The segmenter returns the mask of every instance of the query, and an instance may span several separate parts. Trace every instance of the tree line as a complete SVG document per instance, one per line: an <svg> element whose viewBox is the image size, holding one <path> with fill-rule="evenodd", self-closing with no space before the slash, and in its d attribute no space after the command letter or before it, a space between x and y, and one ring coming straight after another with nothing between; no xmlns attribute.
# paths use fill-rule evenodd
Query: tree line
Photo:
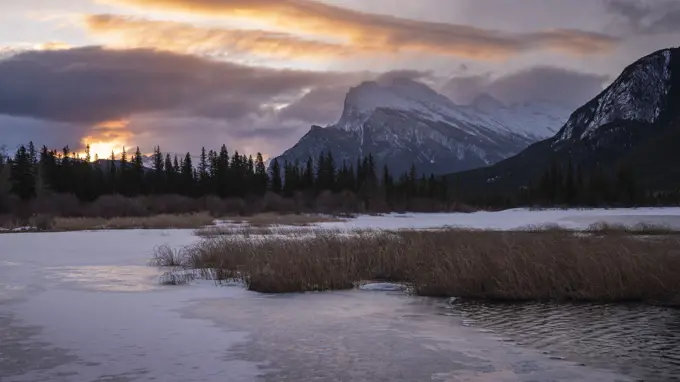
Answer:
<svg viewBox="0 0 680 382"><path fill-rule="evenodd" d="M637 178L631 166L621 165L614 171L605 171L602 165L588 166L576 165L570 160L563 164L554 162L532 182L525 186L515 190L504 192L494 189L490 192L477 195L458 195L458 197L473 205L497 208L505 208L522 206L545 207L615 207L652 206L677 205L680 201L680 191L650 189Z"/></svg>
<svg viewBox="0 0 680 382"><path fill-rule="evenodd" d="M680 191L651 191L638 183L631 167L622 166L612 175L598 166L586 170L580 165L552 163L534 182L515 190L498 190L489 187L490 191L466 193L465 186L454 180L450 182L443 178L418 174L414 166L407 172L395 175L385 166L379 168L371 154L354 162L337 161L330 151L322 153L316 158L309 157L304 163L273 160L268 169L261 154L254 157L235 152L231 155L224 144L219 150L202 150L197 158L188 153L182 156L162 152L158 146L149 157L143 156L138 148L130 156L125 150L106 159L92 158L87 147L82 155L65 147L59 151L42 147L38 151L32 142L18 148L13 156L0 155L0 213L10 211L9 204L39 200L49 194L75 195L79 201L91 202L106 195L120 195L126 197L165 195L179 195L196 199L209 196L224 199L254 200L269 195L298 200L304 198L309 209L315 209L310 202L338 194L353 200L355 207L342 207L349 212L385 212L397 210L426 211L443 211L474 206L478 208L506 208L522 206L550 207L557 206L630 206L679 204Z"/></svg>
<svg viewBox="0 0 680 382"><path fill-rule="evenodd" d="M125 149L119 154L112 153L108 159L92 158L89 147L81 155L66 147L59 151L42 146L39 150L31 143L19 146L13 156L0 156L0 203L10 195L26 202L43 196L47 193L70 194L85 202L91 202L104 195L122 195L128 197L175 194L193 198L212 196L223 198L255 198L271 193L290 198L302 193L308 196L317 196L325 192L338 193L348 192L359 196L365 204L381 205L385 209L417 199L424 199L445 203L448 197L447 181L440 177L419 175L414 166L409 172L394 176L386 166L378 170L373 155L359 159L355 163L337 162L330 151L322 153L316 158L309 157L305 163L273 160L268 169L260 152L254 157L235 152L230 154L225 144L218 150L202 150L196 160L189 152L182 156L165 153L157 146L149 157L145 157L138 148L130 155Z"/></svg>

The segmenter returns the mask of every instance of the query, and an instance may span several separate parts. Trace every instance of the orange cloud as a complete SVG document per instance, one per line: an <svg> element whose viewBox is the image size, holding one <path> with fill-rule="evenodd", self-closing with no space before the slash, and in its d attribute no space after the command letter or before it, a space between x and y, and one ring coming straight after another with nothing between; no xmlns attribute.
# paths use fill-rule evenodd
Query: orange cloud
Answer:
<svg viewBox="0 0 680 382"><path fill-rule="evenodd" d="M82 150L81 157L85 156L84 148L89 145L90 149L91 160L94 160L96 155L100 159L110 158L112 153L116 155L122 153L124 147L130 147L130 141L134 134L128 130L129 120L113 120L99 123L93 127L91 134L86 136L81 139Z"/></svg>
<svg viewBox="0 0 680 382"><path fill-rule="evenodd" d="M579 55L606 52L614 48L619 41L615 38L604 34L567 29L540 31L524 34L518 34L478 28L472 26L430 22L362 12L309 0L99 0L111 3L205 15L255 19L289 31L343 38L349 45L381 51L422 51L480 59L497 59L532 50L555 50Z"/></svg>
<svg viewBox="0 0 680 382"><path fill-rule="evenodd" d="M34 47L37 50L60 50L69 49L73 47L69 44L63 42L57 41L50 41L43 43L39 44Z"/></svg>
<svg viewBox="0 0 680 382"><path fill-rule="evenodd" d="M107 38L114 38L110 45L129 48L154 48L190 54L214 54L247 53L287 58L342 56L359 53L360 49L352 49L346 46L318 41L301 39L289 34L254 30L203 28L184 23L161 21L154 21L138 18L114 15L89 15L85 17L85 25L91 33Z"/></svg>

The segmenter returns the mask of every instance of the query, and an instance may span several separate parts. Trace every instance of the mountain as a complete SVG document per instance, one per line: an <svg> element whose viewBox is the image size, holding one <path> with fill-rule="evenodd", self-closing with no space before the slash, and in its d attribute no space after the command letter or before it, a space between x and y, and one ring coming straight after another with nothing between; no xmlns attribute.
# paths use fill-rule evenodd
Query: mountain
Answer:
<svg viewBox="0 0 680 382"><path fill-rule="evenodd" d="M489 191L513 191L534 181L554 163L563 164L570 162L588 172L598 168L610 174L623 167L632 169L636 180L654 189L668 189L680 186L680 126L680 47L658 51L640 59L626 68L617 79L597 96L574 112L563 127L552 137L532 145L517 155L489 167L459 173L454 176L468 192Z"/></svg>
<svg viewBox="0 0 680 382"><path fill-rule="evenodd" d="M513 105L507 106L487 95L479 98L470 105L456 105L449 99L423 84L409 79L397 78L389 81L375 82L365 82L351 89L346 96L342 115L338 123L325 127L315 126L293 147L280 156L277 160L304 163L310 155L315 160L321 152L332 151L338 164L344 160L354 163L358 158L372 154L379 165L387 164L394 173L407 171L414 163L419 172L440 174L490 165L517 153L532 143L552 135L566 120L568 112L543 105Z"/></svg>

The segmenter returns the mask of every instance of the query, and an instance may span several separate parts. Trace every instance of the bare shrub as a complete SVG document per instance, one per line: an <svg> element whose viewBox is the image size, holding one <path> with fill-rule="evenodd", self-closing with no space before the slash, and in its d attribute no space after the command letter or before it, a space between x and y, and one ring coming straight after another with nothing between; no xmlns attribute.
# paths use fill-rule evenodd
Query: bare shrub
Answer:
<svg viewBox="0 0 680 382"><path fill-rule="evenodd" d="M208 213L195 213L184 215L158 215L146 217L116 217L108 219L102 218L55 218L53 230L58 231L69 231L113 229L193 229L212 224L214 220Z"/></svg>
<svg viewBox="0 0 680 382"><path fill-rule="evenodd" d="M467 204L459 202L454 202L456 203L451 204L448 209L450 212L471 213L477 212L480 210L479 209Z"/></svg>
<svg viewBox="0 0 680 382"><path fill-rule="evenodd" d="M466 298L504 300L611 301L677 302L680 291L680 238L662 235L655 241L640 240L627 236L578 236L564 232L504 232L457 230L440 231L364 232L347 234L316 232L309 236L247 240L222 237L203 241L193 249L193 263L195 267L220 269L228 276L242 279L250 290L269 293L297 292L315 290L342 289L362 280L380 279L407 283L416 294L430 296L454 296Z"/></svg>
<svg viewBox="0 0 680 382"><path fill-rule="evenodd" d="M365 211L365 206L363 202L354 192L348 191L344 191L340 194L341 198L341 202L340 211L336 211L336 215L337 214L360 213ZM386 206L384 201L378 201L382 203L374 207L377 210L381 209Z"/></svg>
<svg viewBox="0 0 680 382"><path fill-rule="evenodd" d="M674 229L668 226L648 223L643 222L630 226L618 223L609 223L604 221L594 223L589 226L586 231L591 234L602 235L663 235L680 234L680 230Z"/></svg>
<svg viewBox="0 0 680 382"><path fill-rule="evenodd" d="M550 233L548 232L557 233L562 232L569 233L573 232L568 230L556 223L547 223L545 224L532 224L521 227L516 230L523 232L544 233Z"/></svg>
<svg viewBox="0 0 680 382"><path fill-rule="evenodd" d="M197 278L196 272L191 271L181 270L176 270L163 273L159 278L159 283L162 285L185 285L189 284Z"/></svg>
<svg viewBox="0 0 680 382"><path fill-rule="evenodd" d="M180 195L170 194L165 195L160 195L144 196L136 198L139 205L144 207L145 215L172 214L189 214L207 210L202 205L201 201Z"/></svg>
<svg viewBox="0 0 680 382"><path fill-rule="evenodd" d="M32 219L32 224L30 225L39 231L49 231L53 229L55 224L55 220L53 216L47 215L38 215Z"/></svg>
<svg viewBox="0 0 680 382"><path fill-rule="evenodd" d="M318 223L327 222L339 222L344 220L332 216L312 214L283 214L271 213L263 213L250 216L240 217L238 220L253 227L284 226L307 226Z"/></svg>
<svg viewBox="0 0 680 382"><path fill-rule="evenodd" d="M278 229L265 226L263 227L237 226L212 226L210 227L205 227L194 231L195 236L211 238L222 236L241 236L248 238L254 235L268 235L286 233Z"/></svg>
<svg viewBox="0 0 680 382"><path fill-rule="evenodd" d="M262 200L262 211L282 213L295 213L298 211L298 207L295 201L291 199L284 198L277 194L271 192L267 192L264 196Z"/></svg>
<svg viewBox="0 0 680 382"><path fill-rule="evenodd" d="M152 260L149 261L149 265L157 266L162 267L181 267L185 266L189 264L189 259L187 255L183 249L173 249L172 247L165 245L154 248L154 254Z"/></svg>
<svg viewBox="0 0 680 382"><path fill-rule="evenodd" d="M328 214L332 214L341 209L343 202L343 198L335 194L328 190L325 190L319 194L316 198L315 206L315 210L321 213Z"/></svg>
<svg viewBox="0 0 680 382"><path fill-rule="evenodd" d="M88 205L87 210L85 215L91 217L105 218L124 217L146 216L148 212L139 199L127 198L121 195L104 195Z"/></svg>
<svg viewBox="0 0 680 382"><path fill-rule="evenodd" d="M58 194L45 192L31 202L33 213L41 215L64 216L82 216L84 212L83 205L74 194Z"/></svg>
<svg viewBox="0 0 680 382"><path fill-rule="evenodd" d="M248 212L248 207L246 203L243 199L239 198L228 198L223 200L224 209L225 213L221 216L236 215L244 215Z"/></svg>

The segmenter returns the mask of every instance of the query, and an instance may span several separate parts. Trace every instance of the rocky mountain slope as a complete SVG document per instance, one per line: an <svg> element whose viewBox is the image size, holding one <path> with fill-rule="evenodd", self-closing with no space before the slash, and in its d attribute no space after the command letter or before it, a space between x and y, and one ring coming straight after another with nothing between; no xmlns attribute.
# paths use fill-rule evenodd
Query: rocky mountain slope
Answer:
<svg viewBox="0 0 680 382"><path fill-rule="evenodd" d="M483 189L489 191L512 190L534 181L552 162L563 163L570 161L587 171L596 167L612 173L622 166L631 167L637 179L649 187L660 189L680 187L680 170L677 165L680 155L680 66L680 47L658 51L640 59L626 68L614 82L596 97L575 111L555 136L531 146L519 154L490 167L454 174L464 188L476 192Z"/></svg>
<svg viewBox="0 0 680 382"><path fill-rule="evenodd" d="M440 174L490 165L517 153L532 143L552 135L566 120L567 113L562 109L539 104L505 105L489 96L480 97L472 105L460 106L421 83L406 79L394 79L386 83L366 82L350 90L346 96L343 113L340 119L336 124L325 127L314 126L297 144L279 157L279 161L299 162L304 163L308 157L317 158L320 153L331 149L337 162L345 160L353 163L358 158L372 153L379 165L387 164L394 173L408 170L414 163L420 172Z"/></svg>

